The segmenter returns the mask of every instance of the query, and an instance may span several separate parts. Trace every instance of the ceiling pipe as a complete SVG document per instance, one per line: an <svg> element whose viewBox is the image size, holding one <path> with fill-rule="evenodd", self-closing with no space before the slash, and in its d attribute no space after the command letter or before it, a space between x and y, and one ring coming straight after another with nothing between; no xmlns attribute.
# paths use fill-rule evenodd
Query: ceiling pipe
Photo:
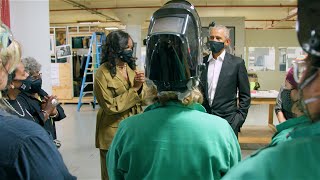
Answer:
<svg viewBox="0 0 320 180"><path fill-rule="evenodd" d="M282 27L279 28L267 28L269 29L273 29L275 30L280 29L278 30L284 29L282 30L287 29L296 29L292 27L293 28L285 27L280 28ZM247 30L267 30L264 28L244 28Z"/></svg>
<svg viewBox="0 0 320 180"><path fill-rule="evenodd" d="M106 18L107 22L109 20L117 20L115 19L100 12L99 12L95 9L89 8L86 6L76 2L72 0L63 0L63 1L76 7L81 8L78 10L85 10L93 14Z"/></svg>
<svg viewBox="0 0 320 180"><path fill-rule="evenodd" d="M196 8L295 8L298 6L296 5L283 5L279 4L281 5L199 5L195 5ZM162 6L128 6L126 7L117 7L99 8L87 8L91 10L107 10L124 9L136 9L155 8L159 8ZM86 10L84 9L54 9L49 11L52 11L50 12L63 11L73 11ZM70 0L66 0L68 1L70 1Z"/></svg>
<svg viewBox="0 0 320 180"><path fill-rule="evenodd" d="M290 20L292 19L285 20L277 19L279 20L273 19L248 19L244 21L253 22L260 22L260 21L262 22L269 21L273 22L282 21L294 22L297 20ZM119 23L122 21L114 20L112 21L100 21L100 23ZM55 23L54 22L49 24L64 24L79 23L77 22L71 22ZM149 23L151 21L149 20L145 20L145 22Z"/></svg>
<svg viewBox="0 0 320 180"><path fill-rule="evenodd" d="M297 20L295 19L289 19L285 20L279 19L246 19L245 21L251 22L266 21L271 21L275 22L280 21L290 21L294 22Z"/></svg>
<svg viewBox="0 0 320 180"><path fill-rule="evenodd" d="M297 16L297 12L293 12L293 14L291 14L284 18L279 21L278 21L275 23L272 21L271 25L268 26L264 28L265 30L268 29L275 27L276 25L284 21L288 20Z"/></svg>
<svg viewBox="0 0 320 180"><path fill-rule="evenodd" d="M60 25L64 24L62 25L75 24L81 24L78 22L53 22L49 24L53 25L62 24ZM99 21L100 23L98 24L112 23L121 23L121 21ZM88 22L92 22L90 21L85 21Z"/></svg>

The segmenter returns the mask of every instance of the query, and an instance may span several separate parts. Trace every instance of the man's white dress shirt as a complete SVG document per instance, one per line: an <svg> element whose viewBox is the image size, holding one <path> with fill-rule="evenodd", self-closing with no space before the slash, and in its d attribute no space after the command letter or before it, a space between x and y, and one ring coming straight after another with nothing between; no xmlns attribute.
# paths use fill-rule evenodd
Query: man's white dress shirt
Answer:
<svg viewBox="0 0 320 180"><path fill-rule="evenodd" d="M215 60L213 57L211 52L210 56L208 58L208 63L209 61L208 68L207 78L208 84L208 98L209 104L211 107L214 98L218 81L221 70L222 65L226 52L224 49L223 51Z"/></svg>

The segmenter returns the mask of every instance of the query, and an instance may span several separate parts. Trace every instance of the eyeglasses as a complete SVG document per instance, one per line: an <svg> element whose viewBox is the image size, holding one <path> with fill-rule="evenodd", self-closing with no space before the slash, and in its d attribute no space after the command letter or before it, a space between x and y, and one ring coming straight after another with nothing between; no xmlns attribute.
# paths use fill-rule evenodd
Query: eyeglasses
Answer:
<svg viewBox="0 0 320 180"><path fill-rule="evenodd" d="M301 83L301 80L305 72L306 68L306 62L303 60L294 60L292 61L293 67L293 72L294 78L297 83Z"/></svg>

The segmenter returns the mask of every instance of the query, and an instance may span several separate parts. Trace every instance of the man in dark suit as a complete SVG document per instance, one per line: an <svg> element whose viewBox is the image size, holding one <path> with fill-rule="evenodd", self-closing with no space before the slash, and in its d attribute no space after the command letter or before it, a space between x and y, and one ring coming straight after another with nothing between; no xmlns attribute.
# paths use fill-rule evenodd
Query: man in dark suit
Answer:
<svg viewBox="0 0 320 180"><path fill-rule="evenodd" d="M238 57L232 55L226 52L225 48L230 46L229 31L225 26L217 25L210 28L209 45L212 53L203 58L207 68L202 75L202 88L204 96L204 102L203 104L208 113L219 116L227 120L237 136L241 126L242 126L245 121L250 105L251 98L250 95L250 89L249 82L244 60Z"/></svg>

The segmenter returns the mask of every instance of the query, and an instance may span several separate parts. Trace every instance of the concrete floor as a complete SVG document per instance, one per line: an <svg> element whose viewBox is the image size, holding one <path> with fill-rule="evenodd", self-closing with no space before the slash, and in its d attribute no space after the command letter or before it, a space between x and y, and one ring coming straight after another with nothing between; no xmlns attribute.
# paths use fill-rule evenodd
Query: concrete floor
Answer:
<svg viewBox="0 0 320 180"><path fill-rule="evenodd" d="M67 118L61 121L56 123L57 127L57 131L58 139L61 140L62 145L59 150L63 157L65 163L72 174L78 177L79 180L100 180L100 164L99 151L95 147L95 132L96 116L97 110L93 110L91 105L84 104L81 108L80 112L76 112L76 105L63 105ZM250 108L248 116L245 125L267 125L267 111L268 113L267 105L255 105ZM256 150L264 146L263 144L241 144L242 154L243 159L250 154ZM258 119L254 117L260 117ZM275 122L277 120L274 118Z"/></svg>

